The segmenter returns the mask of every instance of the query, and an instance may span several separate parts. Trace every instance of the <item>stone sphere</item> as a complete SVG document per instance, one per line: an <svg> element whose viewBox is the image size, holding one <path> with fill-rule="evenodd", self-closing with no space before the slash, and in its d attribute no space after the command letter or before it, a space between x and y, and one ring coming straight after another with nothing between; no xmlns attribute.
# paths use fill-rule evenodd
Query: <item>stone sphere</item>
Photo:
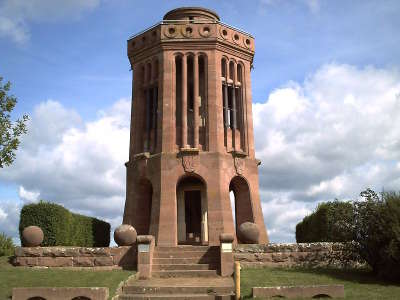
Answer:
<svg viewBox="0 0 400 300"><path fill-rule="evenodd" d="M22 239L23 239L22 243L24 247L36 247L40 245L43 242L44 236L43 232L41 228L37 226L29 226L25 228L24 229L22 233Z"/></svg>
<svg viewBox="0 0 400 300"><path fill-rule="evenodd" d="M255 223L249 222L244 222L239 226L238 235L238 239L239 239L241 243L248 244L258 244L259 242L259 237L260 233L258 227Z"/></svg>
<svg viewBox="0 0 400 300"><path fill-rule="evenodd" d="M128 246L133 245L136 241L137 237L137 233L135 229L135 228L130 225L126 224L122 224L115 229L114 234L114 239L118 246Z"/></svg>

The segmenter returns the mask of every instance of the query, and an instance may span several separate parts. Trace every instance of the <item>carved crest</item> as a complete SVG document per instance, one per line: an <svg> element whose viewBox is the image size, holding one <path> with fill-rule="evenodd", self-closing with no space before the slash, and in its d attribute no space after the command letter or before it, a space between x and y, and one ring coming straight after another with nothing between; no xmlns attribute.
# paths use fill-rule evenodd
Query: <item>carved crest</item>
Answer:
<svg viewBox="0 0 400 300"><path fill-rule="evenodd" d="M186 172L194 172L196 167L197 167L197 155L183 155L182 158L182 163L183 167Z"/></svg>
<svg viewBox="0 0 400 300"><path fill-rule="evenodd" d="M244 169L244 160L242 158L236 157L234 159L234 164L237 174L240 175L243 173Z"/></svg>

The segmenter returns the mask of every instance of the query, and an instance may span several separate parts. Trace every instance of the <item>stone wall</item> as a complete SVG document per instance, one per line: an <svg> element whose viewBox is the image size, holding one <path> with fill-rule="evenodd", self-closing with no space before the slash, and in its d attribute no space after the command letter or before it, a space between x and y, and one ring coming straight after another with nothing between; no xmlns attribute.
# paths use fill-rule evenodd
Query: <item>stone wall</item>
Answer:
<svg viewBox="0 0 400 300"><path fill-rule="evenodd" d="M234 255L235 261L239 261L242 266L252 267L275 266L285 266L289 267L294 266L307 266L311 267L324 266L342 266L350 264L355 266L356 262L352 261L345 263L340 259L346 255L344 244L336 243L294 243L292 244L242 244L234 246Z"/></svg>
<svg viewBox="0 0 400 300"><path fill-rule="evenodd" d="M136 268L137 255L136 244L135 246L94 248L84 247L17 247L15 250L14 265L17 266L42 267L80 267L85 268L89 267L101 269L108 268Z"/></svg>

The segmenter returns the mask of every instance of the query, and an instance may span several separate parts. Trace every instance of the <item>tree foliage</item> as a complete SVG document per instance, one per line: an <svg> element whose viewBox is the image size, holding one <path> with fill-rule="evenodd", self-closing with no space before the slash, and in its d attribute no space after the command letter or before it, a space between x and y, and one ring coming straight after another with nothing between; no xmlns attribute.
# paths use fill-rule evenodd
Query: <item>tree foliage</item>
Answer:
<svg viewBox="0 0 400 300"><path fill-rule="evenodd" d="M353 227L348 230L353 230L353 235L357 251L362 258L366 260L376 274L389 279L400 280L400 193L392 192L383 192L380 197L372 189L368 189L360 194L364 201L358 201L354 202L354 218Z"/></svg>
<svg viewBox="0 0 400 300"><path fill-rule="evenodd" d="M4 79L0 76L0 168L11 165L15 159L16 155L15 153L18 148L20 144L20 136L27 132L26 123L29 119L27 115L24 115L20 118L13 122L11 119L11 113L15 107L17 100L15 96L9 95L11 84L12 83L8 82L3 85L2 80Z"/></svg>
<svg viewBox="0 0 400 300"><path fill-rule="evenodd" d="M297 242L343 242L347 243L351 255L346 256L358 257L367 262L375 273L381 277L394 280L400 281L400 193L392 192L384 192L380 195L370 189L360 192L361 200L350 202L341 202L337 201L324 203L319 204L315 212L310 215L305 217L296 227L296 238Z"/></svg>
<svg viewBox="0 0 400 300"><path fill-rule="evenodd" d="M296 242L345 242L352 239L352 233L347 230L348 227L353 217L353 213L352 204L349 202L343 202L336 200L336 201L320 203L312 214L304 218L296 227Z"/></svg>

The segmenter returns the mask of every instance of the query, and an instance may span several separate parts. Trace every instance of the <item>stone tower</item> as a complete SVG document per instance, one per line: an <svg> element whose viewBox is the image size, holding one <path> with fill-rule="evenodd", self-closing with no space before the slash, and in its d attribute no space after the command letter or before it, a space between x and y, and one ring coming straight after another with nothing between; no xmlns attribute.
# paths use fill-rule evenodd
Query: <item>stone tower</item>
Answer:
<svg viewBox="0 0 400 300"><path fill-rule="evenodd" d="M132 92L132 103L129 160L126 164L127 170L127 191L123 222L134 226L139 234L154 234L157 245L174 246L178 244L198 244L219 245L219 233L235 233L235 228L247 221L256 223L260 232L260 243L268 243L259 196L258 167L260 163L255 157L253 132L251 83L250 74L254 53L254 40L251 35L221 22L219 16L211 10L194 7L183 7L168 12L161 22L128 39L127 51L133 73ZM235 197L234 207L231 207L230 194L232 190Z"/></svg>

